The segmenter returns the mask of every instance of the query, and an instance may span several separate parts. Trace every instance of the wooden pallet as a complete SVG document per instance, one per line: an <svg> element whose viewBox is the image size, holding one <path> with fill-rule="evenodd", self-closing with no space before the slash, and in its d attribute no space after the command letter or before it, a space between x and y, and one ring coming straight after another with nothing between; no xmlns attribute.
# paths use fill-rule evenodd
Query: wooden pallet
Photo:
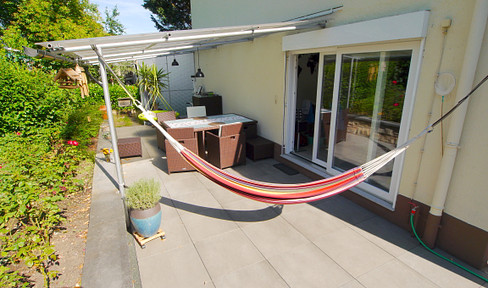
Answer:
<svg viewBox="0 0 488 288"><path fill-rule="evenodd" d="M156 239L160 237L162 241L163 240L166 238L165 233L160 228L157 233L154 235L150 237L146 237L148 238L142 236L136 232L134 232L132 233L136 240L143 250L146 247L145 244L150 241Z"/></svg>

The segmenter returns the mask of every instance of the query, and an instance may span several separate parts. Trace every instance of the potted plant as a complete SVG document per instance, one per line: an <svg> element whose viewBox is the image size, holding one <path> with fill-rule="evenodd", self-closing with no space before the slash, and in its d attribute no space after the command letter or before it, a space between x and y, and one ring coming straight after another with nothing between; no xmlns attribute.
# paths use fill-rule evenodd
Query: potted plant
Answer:
<svg viewBox="0 0 488 288"><path fill-rule="evenodd" d="M155 64L149 66L144 63L143 62L137 73L138 77L137 85L140 87L143 92L147 93L149 99L147 103L145 108L149 110L154 113L165 111L174 111L174 110L162 94L162 89L167 88L168 77L169 73L165 73L163 69L158 70ZM138 116L140 120L146 121L145 116L142 113ZM159 107L158 102L162 104L163 107ZM158 110L159 108L163 108L163 110Z"/></svg>
<svg viewBox="0 0 488 288"><path fill-rule="evenodd" d="M160 183L152 179L141 179L132 184L127 191L126 195L127 205L130 210L129 215L132 224L136 232L140 235L147 238L156 234L159 229L161 221L161 208L159 203L160 197Z"/></svg>

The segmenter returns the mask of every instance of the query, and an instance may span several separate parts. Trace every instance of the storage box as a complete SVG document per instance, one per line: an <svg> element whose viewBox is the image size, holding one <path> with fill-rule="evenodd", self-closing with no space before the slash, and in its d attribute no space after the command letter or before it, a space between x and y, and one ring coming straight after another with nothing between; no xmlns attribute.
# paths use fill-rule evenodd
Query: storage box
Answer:
<svg viewBox="0 0 488 288"><path fill-rule="evenodd" d="M257 136L259 137L248 139L246 141L246 156L251 159L255 161L256 160L268 158L272 158L274 153L274 143L271 141L267 139Z"/></svg>
<svg viewBox="0 0 488 288"><path fill-rule="evenodd" d="M120 158L127 157L142 156L141 138L139 137L132 137L128 138L124 138L118 139L118 144L117 144L119 152L119 156Z"/></svg>

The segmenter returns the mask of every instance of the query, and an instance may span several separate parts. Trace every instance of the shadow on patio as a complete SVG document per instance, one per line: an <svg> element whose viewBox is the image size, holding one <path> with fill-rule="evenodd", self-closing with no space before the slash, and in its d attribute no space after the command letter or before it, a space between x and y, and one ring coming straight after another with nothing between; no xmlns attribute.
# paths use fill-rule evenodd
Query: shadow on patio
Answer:
<svg viewBox="0 0 488 288"><path fill-rule="evenodd" d="M106 233L89 232L83 277L84 285L88 287L106 272L117 275L102 281L113 279L112 286L104 287L126 287L123 283L131 283L130 287L141 285L146 287L488 287L481 280L429 253L407 232L341 196L337 196L308 204L273 206L243 198L217 185L195 171L168 175L163 152L157 149L154 127L137 126L117 129L118 137L142 136L143 156L122 161L125 180L127 185L141 178L156 178L162 183L161 199L163 215L161 228L166 232L166 240L153 240L143 250L125 230L123 210L120 203L112 213L98 213L107 198L113 203L121 202L116 193L116 186L105 174L114 175L113 169L104 168L108 163L98 165L101 175L94 175L94 187L106 187L94 190L90 229L96 229L101 217L112 217L120 229L110 241L123 242L112 255L97 255L104 264L89 260L95 253L87 249L101 250L108 240L93 240ZM246 165L232 167L229 171L252 179L282 183L305 182L310 180L301 174L288 175L272 166L279 163L271 158L254 162L248 159ZM122 247L129 244L128 249Z"/></svg>

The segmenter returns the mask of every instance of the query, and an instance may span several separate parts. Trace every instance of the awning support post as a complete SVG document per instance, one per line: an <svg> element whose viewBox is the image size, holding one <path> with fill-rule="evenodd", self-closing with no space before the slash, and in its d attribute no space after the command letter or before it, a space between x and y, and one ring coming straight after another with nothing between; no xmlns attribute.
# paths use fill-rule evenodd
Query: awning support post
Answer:
<svg viewBox="0 0 488 288"><path fill-rule="evenodd" d="M102 85L104 97L108 119L113 151L118 181L119 189L122 198L125 199L125 185L122 170L119 154L117 142L117 137L114 122L111 105L106 69L101 59L102 55L102 51L93 44L92 48L99 51L100 56L98 58L100 65L100 73L102 80Z"/></svg>

